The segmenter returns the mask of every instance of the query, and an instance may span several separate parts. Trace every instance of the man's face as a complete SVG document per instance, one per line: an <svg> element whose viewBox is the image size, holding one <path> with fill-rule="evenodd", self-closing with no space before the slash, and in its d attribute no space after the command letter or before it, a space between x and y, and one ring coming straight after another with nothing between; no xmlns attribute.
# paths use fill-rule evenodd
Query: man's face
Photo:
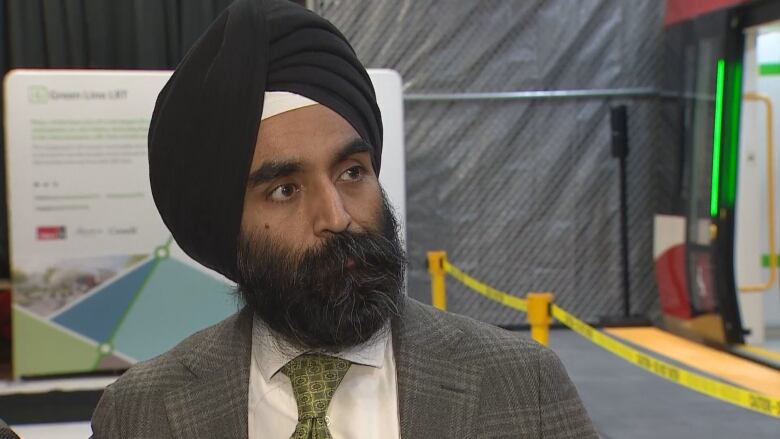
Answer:
<svg viewBox="0 0 780 439"><path fill-rule="evenodd" d="M397 225L373 170L370 149L348 122L327 107L315 105L274 116L262 122L247 184L242 221L242 232L238 258L239 274L237 281L243 299L273 330L293 343L304 347L337 350L365 341L386 324L388 319L400 311L405 261L397 236Z"/></svg>
<svg viewBox="0 0 780 439"><path fill-rule="evenodd" d="M258 137L247 187L241 227L245 232L260 231L290 251L299 252L321 245L334 234L345 231L360 232L376 229L382 198L377 176L372 171L370 149L348 122L332 110L322 105L313 105L284 113L264 120Z"/></svg>

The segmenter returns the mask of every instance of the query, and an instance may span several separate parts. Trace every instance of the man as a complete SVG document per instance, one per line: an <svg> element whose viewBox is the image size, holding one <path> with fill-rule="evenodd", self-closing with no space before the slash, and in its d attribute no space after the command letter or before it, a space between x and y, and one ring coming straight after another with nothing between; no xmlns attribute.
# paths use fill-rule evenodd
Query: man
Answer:
<svg viewBox="0 0 780 439"><path fill-rule="evenodd" d="M235 281L245 308L237 314L186 339L169 352L133 367L105 392L93 417L94 437L211 438L468 438L472 437L597 438L574 387L555 354L525 338L467 318L441 312L403 295L405 259L398 237L396 221L377 179L381 165L382 133L381 119L370 80L343 36L329 22L286 0L237 0L222 14L188 53L158 98L149 134L150 180L159 212L181 247L194 259Z"/></svg>

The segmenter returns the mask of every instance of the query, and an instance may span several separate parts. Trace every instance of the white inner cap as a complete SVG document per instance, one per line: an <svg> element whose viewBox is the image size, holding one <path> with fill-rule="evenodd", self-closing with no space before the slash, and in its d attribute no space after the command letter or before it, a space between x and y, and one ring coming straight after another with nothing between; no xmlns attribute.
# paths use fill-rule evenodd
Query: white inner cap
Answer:
<svg viewBox="0 0 780 439"><path fill-rule="evenodd" d="M264 98L263 109L261 117L261 121L279 114L305 107L318 104L319 103L308 98L294 93L281 91L264 92Z"/></svg>

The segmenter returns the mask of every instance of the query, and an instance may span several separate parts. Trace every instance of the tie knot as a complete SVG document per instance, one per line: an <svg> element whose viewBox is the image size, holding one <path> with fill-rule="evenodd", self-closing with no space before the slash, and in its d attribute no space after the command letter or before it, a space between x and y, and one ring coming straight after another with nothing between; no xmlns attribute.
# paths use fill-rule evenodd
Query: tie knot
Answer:
<svg viewBox="0 0 780 439"><path fill-rule="evenodd" d="M298 406L298 421L315 418L324 418L334 393L350 366L350 362L339 358L318 354L304 354L288 362L281 370L291 381L294 395Z"/></svg>

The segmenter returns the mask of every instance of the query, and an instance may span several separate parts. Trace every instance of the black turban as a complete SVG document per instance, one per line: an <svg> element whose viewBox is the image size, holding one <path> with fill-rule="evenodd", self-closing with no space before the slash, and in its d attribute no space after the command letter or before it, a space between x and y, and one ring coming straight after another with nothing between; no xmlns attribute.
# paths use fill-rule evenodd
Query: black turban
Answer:
<svg viewBox="0 0 780 439"><path fill-rule="evenodd" d="M254 151L265 91L288 91L307 97L330 108L346 119L371 147L374 170L379 173L382 144L382 123L373 88L367 73L344 36L329 22L308 10L287 0L237 0L222 13L188 52L158 96L149 131L149 159L151 188L155 203L164 222L181 248L192 258L232 280L236 279L236 260L246 183Z"/></svg>

